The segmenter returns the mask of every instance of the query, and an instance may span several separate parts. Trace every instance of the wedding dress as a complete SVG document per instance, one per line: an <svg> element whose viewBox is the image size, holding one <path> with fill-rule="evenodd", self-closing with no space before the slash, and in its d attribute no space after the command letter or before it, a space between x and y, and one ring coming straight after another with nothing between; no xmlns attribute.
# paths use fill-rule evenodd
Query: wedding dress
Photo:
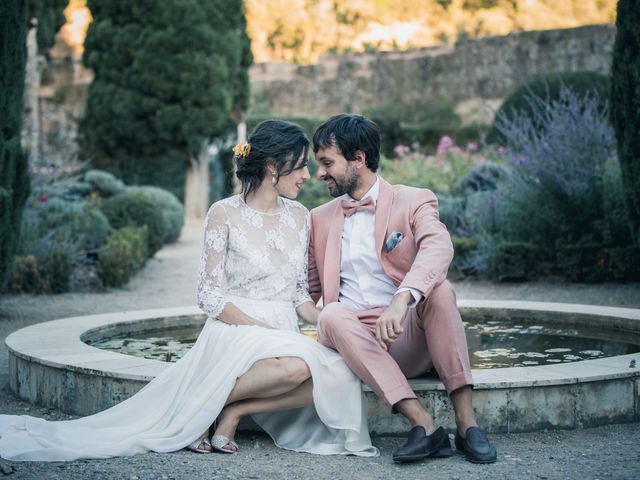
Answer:
<svg viewBox="0 0 640 480"><path fill-rule="evenodd" d="M253 415L253 419L270 435L279 447L318 454L349 454L372 456L379 453L371 444L368 432L361 383L337 353L299 333L295 307L308 300L306 259L309 230L309 213L298 202L279 198L280 210L273 214L261 213L249 207L239 195L216 202L209 210L205 226L205 240L198 283L198 301L208 318L195 344L183 358L169 367L132 397L109 409L90 416L68 421L52 422L29 416L0 415L0 457L13 460L55 461L132 455L149 451L170 452L183 448L201 435L219 414L237 379L260 359L289 356L302 358L308 364L313 380L313 405L279 412ZM216 319L227 302L231 302L247 314L275 328L230 325Z"/></svg>

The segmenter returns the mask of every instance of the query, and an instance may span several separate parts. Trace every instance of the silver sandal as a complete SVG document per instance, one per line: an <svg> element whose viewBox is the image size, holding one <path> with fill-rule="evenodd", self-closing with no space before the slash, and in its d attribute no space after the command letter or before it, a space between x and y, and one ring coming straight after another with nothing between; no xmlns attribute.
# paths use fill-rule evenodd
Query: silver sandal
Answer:
<svg viewBox="0 0 640 480"><path fill-rule="evenodd" d="M200 448L203 444L212 448L212 445L209 439L205 436L197 439L186 447L187 449L196 453L210 453L213 451L204 448Z"/></svg>
<svg viewBox="0 0 640 480"><path fill-rule="evenodd" d="M222 453L233 454L239 452L239 447L234 441L223 435L212 435L210 443L212 449ZM222 447L229 445L235 448L235 451L229 450Z"/></svg>

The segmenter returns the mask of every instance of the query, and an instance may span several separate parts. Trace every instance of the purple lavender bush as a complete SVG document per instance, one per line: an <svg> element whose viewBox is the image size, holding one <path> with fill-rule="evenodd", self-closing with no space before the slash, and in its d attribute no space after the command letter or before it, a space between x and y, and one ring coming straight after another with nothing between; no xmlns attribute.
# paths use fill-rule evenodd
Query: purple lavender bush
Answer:
<svg viewBox="0 0 640 480"><path fill-rule="evenodd" d="M507 143L508 173L499 180L495 190L474 193L468 197L466 215L475 229L478 247L469 261L475 270L502 280L526 280L538 275L559 275L575 280L626 279L625 275L617 275L615 257L629 257L613 250L631 246L631 236L627 223L619 165L616 155L614 133L608 119L608 108L602 104L596 93L579 96L564 86L557 100L549 102L533 95L528 98L533 112L516 112L509 116L499 116L495 124Z"/></svg>

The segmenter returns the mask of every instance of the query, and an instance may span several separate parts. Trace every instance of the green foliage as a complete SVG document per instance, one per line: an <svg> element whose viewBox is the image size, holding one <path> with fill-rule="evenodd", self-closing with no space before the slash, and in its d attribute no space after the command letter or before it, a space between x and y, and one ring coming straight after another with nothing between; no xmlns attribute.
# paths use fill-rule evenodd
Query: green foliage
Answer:
<svg viewBox="0 0 640 480"><path fill-rule="evenodd" d="M300 202L308 209L312 209L325 203L332 199L324 182L313 178L305 183L300 192L296 200Z"/></svg>
<svg viewBox="0 0 640 480"><path fill-rule="evenodd" d="M535 97L542 99L546 104L550 104L560 98L560 91L564 86L580 97L596 94L600 100L600 108L604 109L609 94L610 86L609 78L605 75L594 72L583 71L579 72L563 72L538 75L507 97L496 113L494 122L486 136L486 143L506 145L506 139L496 124L497 119L504 117L509 120L514 118L516 112L533 117L535 108L531 100Z"/></svg>
<svg viewBox="0 0 640 480"><path fill-rule="evenodd" d="M86 114L80 125L82 154L96 167L113 172L130 184L156 184L181 194L179 183L189 162L196 157L205 140L225 132L230 126L229 114L233 105L243 106L247 81L240 71L250 59L243 30L243 13L241 0L168 0L160 2L123 2L116 0L88 0L93 17L85 42L84 63L94 71L95 77L89 88Z"/></svg>
<svg viewBox="0 0 640 480"><path fill-rule="evenodd" d="M615 131L624 187L625 195L629 210L629 219L633 226L636 243L640 242L640 87L640 9L636 0L619 0L617 5L616 36L613 52L611 90L611 118Z"/></svg>
<svg viewBox="0 0 640 480"><path fill-rule="evenodd" d="M75 263L78 258L78 244L67 237L60 237L56 238L52 235L48 235L35 239L30 245L28 255L16 257L16 267L13 272L10 285L11 290L17 293L61 293L69 291L71 279L74 269Z"/></svg>
<svg viewBox="0 0 640 480"><path fill-rule="evenodd" d="M98 170L89 170L84 175L83 181L90 185L93 191L97 191L101 198L108 198L124 191L125 187L123 182L117 178L111 173Z"/></svg>
<svg viewBox="0 0 640 480"><path fill-rule="evenodd" d="M147 259L147 231L146 227L125 227L121 229L113 231L107 242L106 246L98 255L98 260L96 264L96 272L105 287L117 287L126 284L132 276L143 267Z"/></svg>
<svg viewBox="0 0 640 480"><path fill-rule="evenodd" d="M36 257L32 255L26 256L16 256L11 280L9 286L9 290L16 293L43 293L49 291L49 286L40 274Z"/></svg>
<svg viewBox="0 0 640 480"><path fill-rule="evenodd" d="M93 192L93 187L89 184L83 182L72 180L57 182L52 184L39 187L36 192L38 194L48 198L57 198L72 201L79 200L89 196Z"/></svg>
<svg viewBox="0 0 640 480"><path fill-rule="evenodd" d="M102 247L105 243L110 231L110 225L104 214L95 206L83 201L66 201L60 198L52 198L42 202L34 198L27 205L24 217L23 226L24 231L22 247L22 254L30 254L36 244L46 237L51 241L57 242L68 238L73 239L78 248L78 255L85 255Z"/></svg>
<svg viewBox="0 0 640 480"><path fill-rule="evenodd" d="M13 261L20 235L20 226L23 207L29 192L29 181L26 156L22 150L20 142L21 136L26 49L27 3L21 0L5 0L0 3L0 73L0 146L0 293L4 290L10 278L13 267Z"/></svg>
<svg viewBox="0 0 640 480"><path fill-rule="evenodd" d="M392 156L394 148L398 145L409 145L415 142L426 148L435 148L443 136L450 136L458 145L479 140L484 132L484 127L479 125L463 125L461 117L456 113L451 102L442 99L438 100L421 100L417 103L404 101L400 98L395 98L383 106L367 110L365 114L373 120L380 128L382 141L381 150L387 156Z"/></svg>
<svg viewBox="0 0 640 480"><path fill-rule="evenodd" d="M123 285L130 279L133 274L133 262L132 246L126 239L118 235L115 231L109 239L105 248L99 253L96 265L96 272L105 287L115 287Z"/></svg>
<svg viewBox="0 0 640 480"><path fill-rule="evenodd" d="M119 229L126 227L135 226L139 227L146 226L148 230L147 244L148 250L148 254L151 258L162 246L166 235L164 220L160 208L151 200L146 195L139 193L131 193L125 192L105 200L100 204L100 208L107 217L112 228Z"/></svg>
<svg viewBox="0 0 640 480"><path fill-rule="evenodd" d="M180 201L175 195L168 191L157 187L149 186L138 186L134 187L127 187L127 192L138 193L144 195L157 205L157 207L161 210L165 228L165 234L164 243L170 244L176 242L180 236L181 230L184 223L184 209Z"/></svg>
<svg viewBox="0 0 640 480"><path fill-rule="evenodd" d="M478 152L476 144L470 143L466 149L459 148L449 136L443 136L440 140L435 154L428 155L421 152L419 144L415 143L410 147L405 145L396 145L394 149L395 157L391 161L382 156L380 164L380 172L383 177L393 184L397 183L429 189L440 195L450 195L453 191L456 184L476 166L483 164L487 161L487 153L493 156L493 152Z"/></svg>
<svg viewBox="0 0 640 480"><path fill-rule="evenodd" d="M550 274L581 281L598 281L627 278L628 274L614 270L622 266L611 259L610 250L630 247L631 238L628 226L626 208L622 197L620 167L615 156L615 145L607 111L600 108L598 96L580 97L564 88L558 100L550 105L538 97L531 98L539 124L532 120L526 112L520 112L512 119L503 118L497 125L508 142L509 167L506 174L495 183L495 190L478 191L468 196L466 215L470 224L475 227L478 248L473 259L476 268L500 279L523 280L534 274ZM615 258L625 257L617 251ZM533 257L537 263L531 265Z"/></svg>
<svg viewBox="0 0 640 480"><path fill-rule="evenodd" d="M69 0L29 0L29 17L36 17L37 21L37 40L39 52L44 53L52 47L54 43L56 34L66 21L64 14L64 10Z"/></svg>
<svg viewBox="0 0 640 480"><path fill-rule="evenodd" d="M497 245L492 261L492 268L494 276L500 281L524 281L532 279L538 273L537 266L539 256L537 246L524 242L504 242Z"/></svg>
<svg viewBox="0 0 640 480"><path fill-rule="evenodd" d="M315 131L327 118L313 117L289 116L278 116L277 119L288 121L299 125L304 131L309 139L311 140ZM248 132L261 122L265 120L273 119L274 117L270 115L251 115L247 117L246 123Z"/></svg>

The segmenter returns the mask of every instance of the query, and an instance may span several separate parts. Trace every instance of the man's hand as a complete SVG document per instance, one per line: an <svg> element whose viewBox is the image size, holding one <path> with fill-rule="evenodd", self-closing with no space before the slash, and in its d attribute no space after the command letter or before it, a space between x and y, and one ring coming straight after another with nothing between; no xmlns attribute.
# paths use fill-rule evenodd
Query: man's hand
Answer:
<svg viewBox="0 0 640 480"><path fill-rule="evenodd" d="M376 325L376 338L382 348L387 351L391 345L403 331L401 323L407 310L407 306L413 298L409 291L405 291L395 295L390 305L378 319Z"/></svg>

